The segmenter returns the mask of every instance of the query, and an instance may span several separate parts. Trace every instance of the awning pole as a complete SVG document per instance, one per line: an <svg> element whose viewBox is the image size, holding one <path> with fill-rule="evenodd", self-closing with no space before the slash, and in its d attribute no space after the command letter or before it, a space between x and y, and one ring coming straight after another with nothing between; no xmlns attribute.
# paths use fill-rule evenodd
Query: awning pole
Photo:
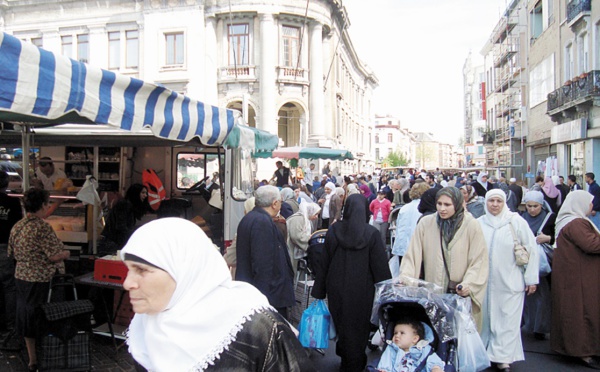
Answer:
<svg viewBox="0 0 600 372"><path fill-rule="evenodd" d="M22 159L23 177L22 175L23 181L22 186L23 192L28 191L30 184L29 164L30 146L30 129L28 125L21 125L22 135Z"/></svg>

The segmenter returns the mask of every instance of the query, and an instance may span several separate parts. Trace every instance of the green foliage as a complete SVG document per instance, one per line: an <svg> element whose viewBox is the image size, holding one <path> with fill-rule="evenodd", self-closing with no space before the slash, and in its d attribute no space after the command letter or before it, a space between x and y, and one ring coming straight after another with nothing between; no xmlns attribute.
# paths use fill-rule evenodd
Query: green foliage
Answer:
<svg viewBox="0 0 600 372"><path fill-rule="evenodd" d="M384 158L384 163L385 163L390 167L401 166L405 166L409 164L410 160L406 158L403 153L398 152L394 151L390 153L389 153L385 159Z"/></svg>

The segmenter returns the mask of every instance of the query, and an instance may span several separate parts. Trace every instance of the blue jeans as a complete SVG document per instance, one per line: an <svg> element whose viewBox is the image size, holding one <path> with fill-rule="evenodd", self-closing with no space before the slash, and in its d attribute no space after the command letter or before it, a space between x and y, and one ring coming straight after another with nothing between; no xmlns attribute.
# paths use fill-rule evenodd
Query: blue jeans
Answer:
<svg viewBox="0 0 600 372"><path fill-rule="evenodd" d="M596 211L596 212L595 216L590 215L589 217L590 219L599 230L600 230L600 211Z"/></svg>

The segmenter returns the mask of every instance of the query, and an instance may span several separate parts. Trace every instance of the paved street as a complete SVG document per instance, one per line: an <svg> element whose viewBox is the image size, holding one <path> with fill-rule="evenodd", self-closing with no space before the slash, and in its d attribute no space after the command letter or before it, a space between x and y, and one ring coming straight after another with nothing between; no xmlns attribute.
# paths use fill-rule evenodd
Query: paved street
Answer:
<svg viewBox="0 0 600 372"><path fill-rule="evenodd" d="M513 372L566 372L575 371L588 372L592 370L579 365L573 360L556 355L550 351L550 341L539 341L524 334L523 339L526 357L526 361L513 364L512 368ZM91 342L92 358L92 371L127 372L134 371L132 359L125 348L120 348L116 355L109 338L101 336L94 335ZM16 372L27 371L27 356L24 349L20 352L0 352L0 372ZM324 356L315 351L311 351L311 357L318 371L329 372L339 371L339 359L335 354L335 346L332 341ZM368 352L370 362L376 361L380 355L380 351ZM495 371L491 368L485 371Z"/></svg>

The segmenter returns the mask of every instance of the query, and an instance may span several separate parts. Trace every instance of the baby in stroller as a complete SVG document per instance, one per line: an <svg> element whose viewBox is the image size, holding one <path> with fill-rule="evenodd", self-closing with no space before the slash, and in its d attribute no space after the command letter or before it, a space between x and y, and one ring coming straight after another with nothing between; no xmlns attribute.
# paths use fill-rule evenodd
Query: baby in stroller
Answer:
<svg viewBox="0 0 600 372"><path fill-rule="evenodd" d="M434 341L433 330L425 323L409 317L404 317L395 322L392 340L387 342L388 346L385 350L377 366L377 370L383 372L419 371L436 372L442 372L445 364L435 352L430 344Z"/></svg>

